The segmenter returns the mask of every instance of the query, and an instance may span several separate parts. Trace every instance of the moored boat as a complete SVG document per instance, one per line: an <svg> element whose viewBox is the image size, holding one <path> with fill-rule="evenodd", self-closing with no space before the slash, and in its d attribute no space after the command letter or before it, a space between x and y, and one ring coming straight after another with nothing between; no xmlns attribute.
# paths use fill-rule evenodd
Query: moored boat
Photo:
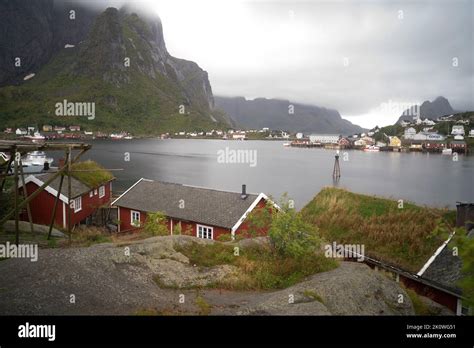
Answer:
<svg viewBox="0 0 474 348"><path fill-rule="evenodd" d="M380 150L381 149L377 146L373 145L369 145L364 148L364 151L369 152L379 152Z"/></svg>

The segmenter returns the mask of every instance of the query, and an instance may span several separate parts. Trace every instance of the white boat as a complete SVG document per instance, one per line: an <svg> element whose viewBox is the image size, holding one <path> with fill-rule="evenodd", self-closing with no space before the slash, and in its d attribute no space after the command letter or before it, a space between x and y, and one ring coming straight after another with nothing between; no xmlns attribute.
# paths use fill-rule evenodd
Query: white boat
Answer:
<svg viewBox="0 0 474 348"><path fill-rule="evenodd" d="M442 152L443 155L452 155L452 149L443 149Z"/></svg>
<svg viewBox="0 0 474 348"><path fill-rule="evenodd" d="M287 147L291 146L291 143L287 142L286 142L282 144L284 145L283 146Z"/></svg>
<svg viewBox="0 0 474 348"><path fill-rule="evenodd" d="M34 136L28 135L24 137L27 138L28 138L34 141L38 141L43 140L46 138L38 132L36 132L32 135Z"/></svg>
<svg viewBox="0 0 474 348"><path fill-rule="evenodd" d="M43 170L45 162L47 162L50 167L54 160L51 158L46 157L46 153L42 151L35 151L27 153L27 154L26 158L22 159L22 165L24 173L40 172Z"/></svg>
<svg viewBox="0 0 474 348"><path fill-rule="evenodd" d="M371 145L369 145L364 148L364 151L369 152L379 152L380 150L381 149L377 146Z"/></svg>

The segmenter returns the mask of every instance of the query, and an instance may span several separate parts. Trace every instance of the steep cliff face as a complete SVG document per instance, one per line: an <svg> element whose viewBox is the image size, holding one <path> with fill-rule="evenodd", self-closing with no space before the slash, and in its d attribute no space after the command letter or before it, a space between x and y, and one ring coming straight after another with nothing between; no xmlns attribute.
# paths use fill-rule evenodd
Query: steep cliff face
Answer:
<svg viewBox="0 0 474 348"><path fill-rule="evenodd" d="M339 133L346 135L363 131L362 128L342 118L338 111L317 106L295 103L285 100L258 98L251 100L247 100L242 97L225 97L215 96L216 107L223 109L235 122L237 126L258 129L265 127L297 132ZM289 107L292 107L291 113Z"/></svg>
<svg viewBox="0 0 474 348"><path fill-rule="evenodd" d="M99 11L85 7L78 2L70 1L66 4L52 0L10 0L0 2L0 61L0 86L22 83L25 76L32 73L37 73L41 67L49 61L51 57L67 44L76 44L85 39ZM21 59L18 65L16 58Z"/></svg>
<svg viewBox="0 0 474 348"><path fill-rule="evenodd" d="M16 90L12 87L0 88L0 95L6 98L0 105L5 112L0 118L16 125L20 114L37 123L61 121L49 118L54 114L52 107L58 99L75 99L81 101L95 102L102 116L89 126L100 128L126 127L146 132L223 127L228 125L225 115L213 109L214 101L207 73L199 67L196 63L173 57L167 52L160 19L156 16L140 15L126 7L120 10L109 8L94 17L93 23L85 22L83 27L66 28L72 24L68 22L70 7L54 10L65 18L64 22L44 27L50 31L49 41L43 44L50 47L45 50L44 59L32 65L29 69L38 69L37 76L26 82L22 81L22 76L17 73L14 78L20 86ZM34 115L30 115L36 100L48 101L34 108ZM141 120L139 124L135 121L138 115ZM22 104L19 98L27 98Z"/></svg>

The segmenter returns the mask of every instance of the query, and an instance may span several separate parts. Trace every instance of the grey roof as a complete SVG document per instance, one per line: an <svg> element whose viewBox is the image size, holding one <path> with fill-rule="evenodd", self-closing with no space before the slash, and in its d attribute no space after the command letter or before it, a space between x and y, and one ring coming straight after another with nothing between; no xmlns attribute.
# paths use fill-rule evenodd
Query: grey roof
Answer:
<svg viewBox="0 0 474 348"><path fill-rule="evenodd" d="M92 189L80 181L71 176L71 199L82 195L88 192ZM61 194L68 198L68 179L65 175L63 182L61 190ZM48 185L57 191L59 190L60 180L61 175L56 178ZM48 180L54 173L47 173L35 175L38 179L44 182Z"/></svg>
<svg viewBox="0 0 474 348"><path fill-rule="evenodd" d="M432 281L453 292L462 295L462 290L458 287L457 283L461 278L462 261L459 256L454 256L452 248L448 244L433 261L423 274L422 278ZM471 230L468 235L471 239L474 234L474 230Z"/></svg>
<svg viewBox="0 0 474 348"><path fill-rule="evenodd" d="M248 194L246 199L241 199L241 193L222 191L179 184L162 182L142 179L115 201L115 205L146 212L162 212L169 217L178 219L227 228L232 228L249 208L253 202L257 199L258 195L254 194ZM184 208L180 208L180 203L184 203Z"/></svg>

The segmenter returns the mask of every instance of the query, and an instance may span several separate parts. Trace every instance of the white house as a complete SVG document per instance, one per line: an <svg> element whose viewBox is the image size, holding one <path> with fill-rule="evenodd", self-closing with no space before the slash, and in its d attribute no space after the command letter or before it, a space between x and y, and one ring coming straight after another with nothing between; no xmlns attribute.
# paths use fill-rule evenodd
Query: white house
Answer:
<svg viewBox="0 0 474 348"><path fill-rule="evenodd" d="M311 143L331 144L337 144L339 140L340 136L339 134L311 134L309 137Z"/></svg>
<svg viewBox="0 0 474 348"><path fill-rule="evenodd" d="M405 129L404 134L404 138L407 139L414 139L414 137L416 134L416 129L412 127L408 127L410 128Z"/></svg>
<svg viewBox="0 0 474 348"><path fill-rule="evenodd" d="M427 118L423 120L422 123L422 124L432 126L436 124L435 122Z"/></svg>
<svg viewBox="0 0 474 348"><path fill-rule="evenodd" d="M407 127L409 124L410 126L410 122L405 120L402 120L400 123L401 126L403 127Z"/></svg>
<svg viewBox="0 0 474 348"><path fill-rule="evenodd" d="M472 137L470 138L474 137L474 129L471 129L469 133L469 137Z"/></svg>
<svg viewBox="0 0 474 348"><path fill-rule="evenodd" d="M464 136L465 135L464 126L460 125L453 125L451 133L451 135L460 135Z"/></svg>
<svg viewBox="0 0 474 348"><path fill-rule="evenodd" d="M296 134L296 138L298 139L302 139L303 137L303 133L299 132L297 133Z"/></svg>
<svg viewBox="0 0 474 348"><path fill-rule="evenodd" d="M28 133L26 129L22 128L17 128L15 132L17 136L18 135L26 135Z"/></svg>
<svg viewBox="0 0 474 348"><path fill-rule="evenodd" d="M460 135L455 135L454 138L454 140L464 140L464 136Z"/></svg>

